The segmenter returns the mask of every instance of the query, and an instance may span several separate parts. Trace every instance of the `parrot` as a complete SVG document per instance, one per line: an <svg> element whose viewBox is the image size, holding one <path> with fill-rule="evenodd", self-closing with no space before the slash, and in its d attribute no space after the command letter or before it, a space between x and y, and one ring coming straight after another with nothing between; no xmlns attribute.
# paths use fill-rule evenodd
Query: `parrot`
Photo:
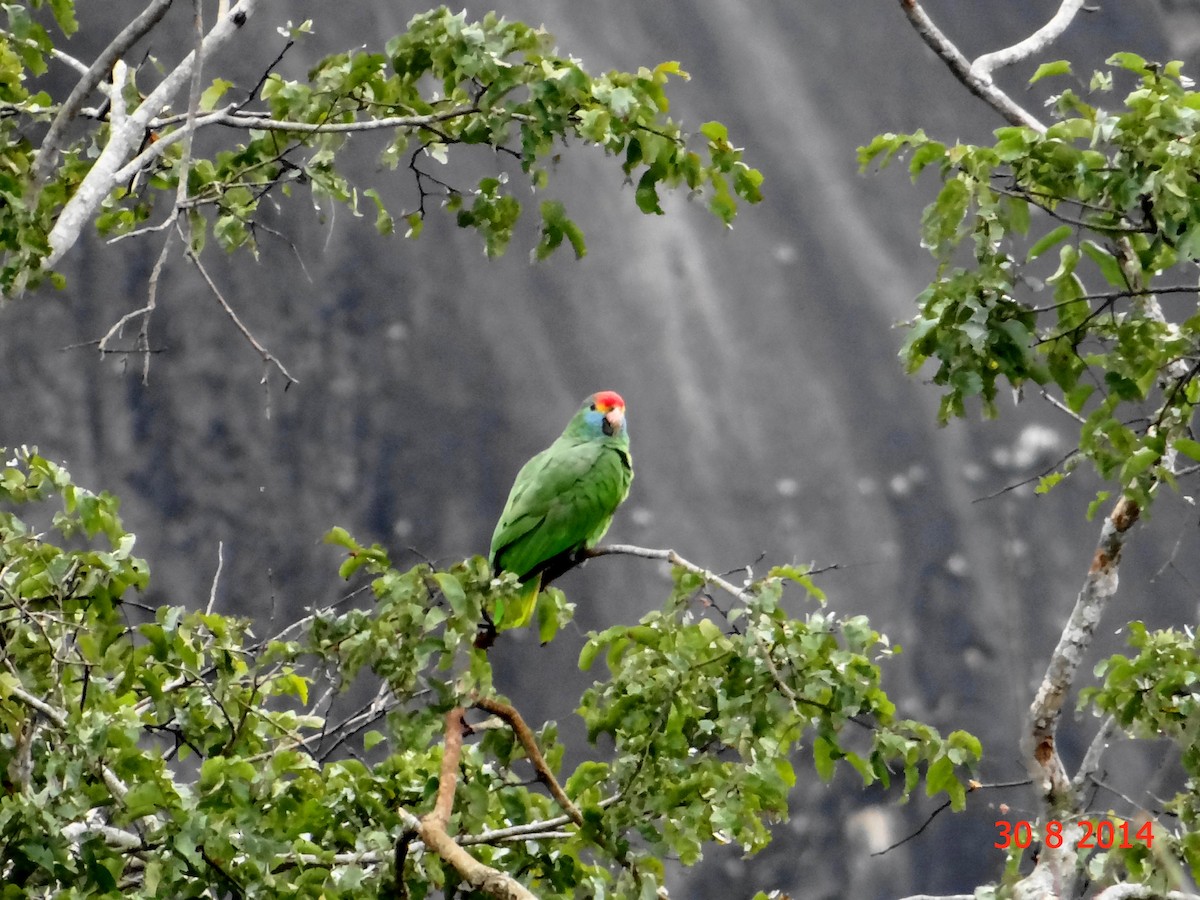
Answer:
<svg viewBox="0 0 1200 900"><path fill-rule="evenodd" d="M495 574L507 571L516 574L523 586L518 609L502 616L504 627L519 627L531 619L539 590L578 563L583 552L594 547L608 530L617 509L628 494L633 476L624 400L617 392L605 390L588 396L558 439L527 462L518 473L492 537L489 561Z"/></svg>

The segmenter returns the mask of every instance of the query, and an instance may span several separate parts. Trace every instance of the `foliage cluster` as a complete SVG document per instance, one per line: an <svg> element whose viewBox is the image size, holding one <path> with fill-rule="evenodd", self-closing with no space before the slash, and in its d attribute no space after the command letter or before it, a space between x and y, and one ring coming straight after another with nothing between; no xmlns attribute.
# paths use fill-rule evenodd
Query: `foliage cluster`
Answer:
<svg viewBox="0 0 1200 900"><path fill-rule="evenodd" d="M1131 53L1115 53L1083 92L1068 88L1050 98L1055 121L1044 129L1017 125L998 129L991 145L946 144L923 133L883 134L858 151L863 168L906 156L913 181L932 171L940 183L922 218L922 242L936 260L936 276L920 296L901 354L911 373L934 361L933 381L942 387L941 422L967 414L969 401L977 401L986 415L996 415L999 387L1036 385L1078 425L1078 446L1056 472L1043 475L1038 491L1048 491L1083 458L1117 487L1133 518L1150 507L1162 483L1173 485L1200 457L1192 425L1200 390L1200 297L1196 271L1200 258L1200 98L1178 62L1158 65ZM1176 744L1187 779L1182 791L1153 812L1130 803L1124 819L1113 810L1085 812L1137 826L1151 818L1153 841L1080 853L1076 864L1099 885L1131 881L1163 894L1200 875L1197 685L1200 669L1195 636L1190 630L1150 631L1137 621L1127 625L1133 656L1117 655L1096 667L1099 684L1083 689L1078 707L1106 720L1098 740L1117 727L1134 739L1168 738ZM1068 61L1043 64L1031 79L1074 77ZM1097 103L1130 78L1136 83L1115 112ZM1012 855L1006 885L1020 882L1019 854ZM1115 558L1098 559L1092 566L1115 570ZM1104 282L1102 291L1086 287L1088 280ZM1102 490L1088 513L1110 495ZM1076 783L1077 795L1093 785ZM1088 809L1081 795L1074 809Z"/></svg>
<svg viewBox="0 0 1200 900"><path fill-rule="evenodd" d="M475 646L485 611L519 591L513 577L495 578L478 556L446 569L392 569L380 547L361 547L339 528L329 538L349 552L342 572L369 576L370 606L331 605L261 641L245 619L194 607L145 608L135 597L149 577L118 517L116 498L77 487L62 468L23 448L0 471L0 873L5 897L69 890L90 896L196 896L204 892L324 897L373 895L393 880L394 848L435 798L446 711L495 696L487 651ZM962 806L967 770L979 760L979 742L961 731L943 738L927 725L895 718L875 657L890 650L862 617L838 617L819 606L820 592L801 569L772 571L719 609L705 577L677 568L667 604L635 624L591 635L580 660L586 669L602 658L609 672L582 696L579 710L593 741L611 748L577 764L562 783L583 818L579 828L527 778L524 746L495 719L471 722L478 739L463 747L451 829L476 858L528 883L542 897L654 896L667 856L692 864L712 842L735 843L751 853L767 845L770 823L785 817L800 740L811 740L817 773L828 779L838 759L851 763L865 782L901 780L905 796L920 784ZM412 898L451 888L459 875L418 841L407 846L403 879ZM535 732L545 765L558 772L565 756L553 722ZM369 702L347 711L346 687L377 687ZM804 586L799 600L784 595L788 583ZM797 617L785 610L796 601L810 610Z"/></svg>
<svg viewBox="0 0 1200 900"><path fill-rule="evenodd" d="M331 200L348 204L356 215L364 198L373 203L378 231L391 234L400 219L409 238L419 236L427 212L440 206L481 235L488 255L503 253L523 212L528 187L542 196L535 256L542 259L567 242L577 257L587 252L583 231L549 190L560 147L570 143L594 146L619 159L640 211L661 214L660 190L681 188L704 197L714 216L731 224L741 201L758 202L762 174L747 165L720 122L702 124L699 136L688 135L669 115L668 80L688 77L675 61L632 72L589 73L579 60L558 54L547 31L489 14L476 21L442 7L413 17L407 30L376 50L360 48L325 57L302 80L285 79L272 65L253 85L238 85L223 77L208 80L195 108L185 112L151 111L141 149L114 180L96 223L103 234L124 235L144 226L169 201L170 215L185 212L192 251L200 251L209 233L225 248L255 247L264 200L305 187L318 209ZM0 289L8 296L37 282L58 212L89 172L120 121L112 119L113 98L130 117L144 100L133 71L105 106L78 112L88 128L62 148L39 148L30 136L61 114L62 102L35 88L53 60L55 42L26 3L5 4L9 27L0 33ZM375 135L384 173L403 167L413 195L403 211L389 211L383 197L399 193L384 183L359 189L342 168L347 144ZM184 138L211 124L241 130L246 138L207 157ZM469 177L449 162L474 146L487 153L466 158L490 170L471 185L455 183ZM72 0L57 0L52 6L57 27L68 37L76 29ZM62 154L46 184L36 183L37 154ZM306 38L311 24L282 28L281 48ZM511 184L506 159L527 187ZM181 207L177 206L180 177L187 179Z"/></svg>
<svg viewBox="0 0 1200 900"><path fill-rule="evenodd" d="M1134 75L1138 84L1116 112L1094 104L1070 88L1052 100L1057 120L1043 132L1027 127L998 128L992 146L948 145L922 133L881 135L859 152L863 167L906 153L914 180L931 168L943 183L922 219L923 243L937 260L937 276L919 298L920 313L912 322L902 356L912 372L936 360L935 382L944 387L940 419L964 415L968 399L978 398L987 414L994 415L1001 379L1018 390L1030 383L1058 388L1062 404L1081 421L1078 452L1145 509L1154 483L1171 477L1176 453L1200 461L1200 445L1189 432L1200 389L1196 379L1200 321L1194 265L1200 258L1200 93L1191 90L1178 62L1160 66L1123 52L1089 82L1093 93L1103 98L1125 76ZM1070 74L1068 63L1044 65L1033 79ZM1105 290L1088 290L1084 278L1102 279ZM1057 265L1042 265L1056 250Z"/></svg>

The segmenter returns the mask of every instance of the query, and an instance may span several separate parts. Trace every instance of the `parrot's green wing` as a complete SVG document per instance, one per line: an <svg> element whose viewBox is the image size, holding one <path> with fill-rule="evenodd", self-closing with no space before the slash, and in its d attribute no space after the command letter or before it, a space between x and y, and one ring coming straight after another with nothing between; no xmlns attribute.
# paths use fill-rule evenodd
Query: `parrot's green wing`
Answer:
<svg viewBox="0 0 1200 900"><path fill-rule="evenodd" d="M524 580L537 574L562 555L595 545L608 529L615 511L628 492L633 474L627 449L618 442L582 441L561 438L531 460L520 471L492 539L491 561L497 570L512 571Z"/></svg>

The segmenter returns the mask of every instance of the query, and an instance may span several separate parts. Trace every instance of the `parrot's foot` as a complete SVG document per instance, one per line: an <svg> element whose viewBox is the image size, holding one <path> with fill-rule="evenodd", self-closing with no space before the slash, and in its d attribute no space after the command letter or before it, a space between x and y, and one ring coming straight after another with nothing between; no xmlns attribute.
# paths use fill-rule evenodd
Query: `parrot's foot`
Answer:
<svg viewBox="0 0 1200 900"><path fill-rule="evenodd" d="M494 644L498 634L498 631L493 620L486 610L482 610L482 619L477 628L477 633L473 643L474 647L478 649L487 650Z"/></svg>

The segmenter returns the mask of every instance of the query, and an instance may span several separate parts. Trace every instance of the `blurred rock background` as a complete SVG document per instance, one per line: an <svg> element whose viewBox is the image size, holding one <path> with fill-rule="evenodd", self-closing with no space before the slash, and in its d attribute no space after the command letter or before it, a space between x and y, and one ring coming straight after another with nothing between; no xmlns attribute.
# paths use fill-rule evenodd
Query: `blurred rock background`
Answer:
<svg viewBox="0 0 1200 900"><path fill-rule="evenodd" d="M765 176L765 200L726 231L698 204L670 197L665 218L640 215L615 163L590 150L563 152L558 194L587 233L589 256L531 265L532 229L520 231L506 258L487 262L478 239L434 214L418 242L375 236L372 216L355 219L343 207L315 216L303 192L270 222L294 244L264 234L260 261L209 249L206 262L248 326L299 380L282 393L188 265L176 257L166 269L150 333L156 353L143 386L139 358L100 357L86 345L143 302L159 239L81 243L69 258L65 292L44 291L0 308L0 444L34 443L88 486L115 492L153 572L150 602L205 603L223 542L218 607L284 623L346 592L336 573L339 555L320 538L335 523L389 547L396 565L482 553L518 465L556 436L582 396L600 387L620 390L628 401L637 478L610 538L677 551L717 571L795 561L840 566L820 579L837 611L865 613L905 651L888 665L886 685L903 714L984 738L984 782L1022 779L1016 731L1086 570L1099 528L1083 514L1098 485L1083 471L1043 498L1028 486L980 500L1046 469L1071 449L1071 425L1035 396L1004 406L1000 421L935 427L936 389L904 375L895 355L933 263L918 244L919 216L932 182L912 186L903 168L859 176L854 151L878 132L923 129L944 140L983 141L1003 122L967 93L921 43L894 2L801 4L782 0L570 3L502 0L503 14L546 27L593 71L679 60L692 79L672 85L673 114L691 128L718 118ZM966 815L941 814L918 838L880 857L869 856L917 829L935 807L921 798L897 808L883 790L861 791L845 772L826 786L803 767L793 815L770 850L749 861L719 851L678 885L679 896L743 897L778 887L798 899L965 891L1000 874L993 820L1019 818L1029 799L1020 788L972 794ZM608 557L568 575L560 584L578 605L578 630L541 649L531 635L507 639L499 663L503 688L531 718L571 719L574 699L589 679L574 666L585 631L632 620L666 599L666 573L649 561ZM1097 657L1121 647L1120 622L1194 622L1197 613L1196 512L1185 503L1166 498L1135 537ZM423 5L298 0L265 4L250 37L207 71L233 67L248 88L282 43L275 26L313 17L317 34L283 62L297 76L320 54L387 40ZM1197 3L1123 0L1083 14L1052 53L1086 74L1116 49L1196 64ZM1057 1L931 0L927 9L969 56L1014 42L1050 18ZM81 31L67 50L86 59L142 4L135 0L80 5ZM1135 791L1173 774L1156 759L1124 757L1116 747L1111 776ZM398 210L414 193L405 172L380 173L364 140L362 169ZM1065 735L1068 762L1079 759L1095 725L1084 720ZM173 40L190 42L186 3L166 22ZM998 77L1020 99L1032 65Z"/></svg>

